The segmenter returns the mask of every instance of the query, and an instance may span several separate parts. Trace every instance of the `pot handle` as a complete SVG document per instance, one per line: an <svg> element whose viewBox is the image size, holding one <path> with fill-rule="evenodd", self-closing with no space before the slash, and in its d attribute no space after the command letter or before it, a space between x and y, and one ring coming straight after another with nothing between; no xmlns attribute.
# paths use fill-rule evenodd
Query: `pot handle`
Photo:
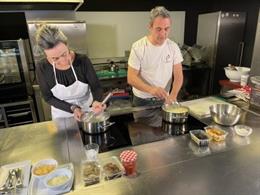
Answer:
<svg viewBox="0 0 260 195"><path fill-rule="evenodd" d="M180 117L172 117L173 119L177 119L181 118L184 119L188 119L188 116L184 116Z"/></svg>
<svg viewBox="0 0 260 195"><path fill-rule="evenodd" d="M114 122L110 122L106 125L99 125L99 128L105 129L106 128L113 125L114 124L116 123Z"/></svg>

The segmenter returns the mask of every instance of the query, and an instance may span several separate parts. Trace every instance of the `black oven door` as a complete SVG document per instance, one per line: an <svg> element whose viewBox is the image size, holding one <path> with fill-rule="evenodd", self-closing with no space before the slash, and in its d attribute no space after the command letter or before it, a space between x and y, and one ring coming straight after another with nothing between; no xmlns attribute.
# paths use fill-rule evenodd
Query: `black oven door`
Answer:
<svg viewBox="0 0 260 195"><path fill-rule="evenodd" d="M0 100L2 102L6 102L19 99L23 99L27 97L26 84L24 76L23 59L25 54L24 53L24 49L22 52L21 44L19 44L20 40L8 40L4 41L0 41L0 95L1 93Z"/></svg>

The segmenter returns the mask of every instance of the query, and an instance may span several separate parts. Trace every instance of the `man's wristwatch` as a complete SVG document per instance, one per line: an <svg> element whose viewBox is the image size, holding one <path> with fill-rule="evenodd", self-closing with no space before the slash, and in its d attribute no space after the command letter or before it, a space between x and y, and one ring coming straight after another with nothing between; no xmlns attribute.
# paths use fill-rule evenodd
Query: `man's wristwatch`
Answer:
<svg viewBox="0 0 260 195"><path fill-rule="evenodd" d="M70 108L73 113L76 108L82 108L77 105L72 105Z"/></svg>

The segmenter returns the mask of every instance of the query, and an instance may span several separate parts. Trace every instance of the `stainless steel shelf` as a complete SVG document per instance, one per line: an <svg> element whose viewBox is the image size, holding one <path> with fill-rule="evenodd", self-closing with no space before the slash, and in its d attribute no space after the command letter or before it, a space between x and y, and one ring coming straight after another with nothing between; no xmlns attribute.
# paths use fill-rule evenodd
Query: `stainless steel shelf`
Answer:
<svg viewBox="0 0 260 195"><path fill-rule="evenodd" d="M30 111L30 108L27 107L27 108L16 109L12 110L8 110L7 109L6 114L13 113L26 111Z"/></svg>
<svg viewBox="0 0 260 195"><path fill-rule="evenodd" d="M2 114L2 118L0 120L0 128L6 127L10 127L20 125L32 123L37 122L36 113L35 113L33 100L29 97L28 98L28 99L23 101L8 103L4 104L0 104L0 109Z"/></svg>
<svg viewBox="0 0 260 195"><path fill-rule="evenodd" d="M29 120L31 121L26 121L15 123L9 124L10 127L20 125L33 123L33 120Z"/></svg>

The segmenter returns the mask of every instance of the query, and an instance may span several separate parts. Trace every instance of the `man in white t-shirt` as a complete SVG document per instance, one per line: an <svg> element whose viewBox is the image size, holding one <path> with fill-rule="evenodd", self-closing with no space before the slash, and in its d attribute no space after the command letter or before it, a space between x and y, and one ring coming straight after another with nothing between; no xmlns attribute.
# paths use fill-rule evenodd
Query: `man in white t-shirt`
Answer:
<svg viewBox="0 0 260 195"><path fill-rule="evenodd" d="M160 103L164 102L169 103L176 100L178 94L183 82L182 62L183 58L179 48L177 44L169 39L168 38L171 26L171 19L168 11L163 7L156 7L151 10L149 29L150 33L146 36L135 42L132 46L128 62L128 82L133 88L133 104L136 106L141 106L154 104L158 99Z"/></svg>

